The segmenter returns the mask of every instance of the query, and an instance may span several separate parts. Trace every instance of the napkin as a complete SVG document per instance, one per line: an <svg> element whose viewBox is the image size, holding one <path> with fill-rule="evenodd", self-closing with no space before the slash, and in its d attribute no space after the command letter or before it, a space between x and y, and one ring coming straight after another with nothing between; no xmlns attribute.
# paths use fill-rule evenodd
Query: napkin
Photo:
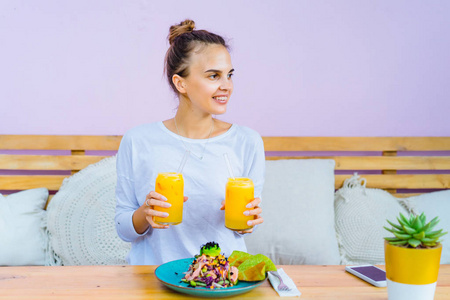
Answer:
<svg viewBox="0 0 450 300"><path fill-rule="evenodd" d="M274 275L269 272L268 271L269 280L273 288L276 290L280 297L292 297L299 296L302 294L301 293L297 288L295 284L291 278L286 274L282 268L281 268L277 270L285 285L286 284L291 290L289 291L280 291L278 290L278 286L280 282L278 278Z"/></svg>

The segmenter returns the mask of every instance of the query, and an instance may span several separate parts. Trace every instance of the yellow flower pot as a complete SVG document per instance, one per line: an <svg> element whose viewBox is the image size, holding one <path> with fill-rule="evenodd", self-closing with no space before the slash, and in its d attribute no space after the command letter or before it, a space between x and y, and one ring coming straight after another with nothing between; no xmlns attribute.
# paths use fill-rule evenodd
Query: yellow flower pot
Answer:
<svg viewBox="0 0 450 300"><path fill-rule="evenodd" d="M423 249L405 248L392 245L385 241L385 254L386 272L388 291L388 299L393 300L401 300L405 299L412 300L423 300L434 299L434 295L439 271L442 248L441 244L435 248Z"/></svg>

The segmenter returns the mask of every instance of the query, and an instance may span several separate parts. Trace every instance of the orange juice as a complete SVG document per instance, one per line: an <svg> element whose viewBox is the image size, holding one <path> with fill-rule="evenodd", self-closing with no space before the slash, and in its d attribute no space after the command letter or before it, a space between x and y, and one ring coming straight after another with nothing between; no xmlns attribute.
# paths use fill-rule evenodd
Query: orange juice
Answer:
<svg viewBox="0 0 450 300"><path fill-rule="evenodd" d="M166 225L175 225L180 224L182 220L184 197L184 182L183 177L181 173L170 172L168 173L159 173L156 179L155 190L158 193L164 196L168 199L167 202L171 204L171 207L167 208L156 206L154 208L155 210L163 212L167 212L169 216L165 218L159 217L154 217L154 221L159 224Z"/></svg>
<svg viewBox="0 0 450 300"><path fill-rule="evenodd" d="M237 231L249 229L253 227L246 224L249 220L253 220L256 216L245 216L243 211L250 210L245 206L254 199L254 185L251 179L247 178L229 178L226 185L225 208L225 226L229 229Z"/></svg>

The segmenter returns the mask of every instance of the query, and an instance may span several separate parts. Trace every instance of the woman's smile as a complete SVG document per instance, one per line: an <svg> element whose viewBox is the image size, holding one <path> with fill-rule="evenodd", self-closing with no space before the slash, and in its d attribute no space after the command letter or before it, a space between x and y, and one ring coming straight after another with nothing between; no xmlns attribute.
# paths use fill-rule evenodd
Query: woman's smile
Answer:
<svg viewBox="0 0 450 300"><path fill-rule="evenodd" d="M220 104L227 104L228 100L228 95L222 95L218 96L213 96L212 98L217 102Z"/></svg>

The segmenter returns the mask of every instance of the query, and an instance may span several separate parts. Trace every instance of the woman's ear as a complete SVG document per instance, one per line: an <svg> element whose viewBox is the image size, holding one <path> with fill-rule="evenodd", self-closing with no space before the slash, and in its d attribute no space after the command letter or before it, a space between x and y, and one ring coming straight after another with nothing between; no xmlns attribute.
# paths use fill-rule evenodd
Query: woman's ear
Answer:
<svg viewBox="0 0 450 300"><path fill-rule="evenodd" d="M180 94L184 94L186 93L185 84L184 78L176 74L172 76L172 81L174 85Z"/></svg>

